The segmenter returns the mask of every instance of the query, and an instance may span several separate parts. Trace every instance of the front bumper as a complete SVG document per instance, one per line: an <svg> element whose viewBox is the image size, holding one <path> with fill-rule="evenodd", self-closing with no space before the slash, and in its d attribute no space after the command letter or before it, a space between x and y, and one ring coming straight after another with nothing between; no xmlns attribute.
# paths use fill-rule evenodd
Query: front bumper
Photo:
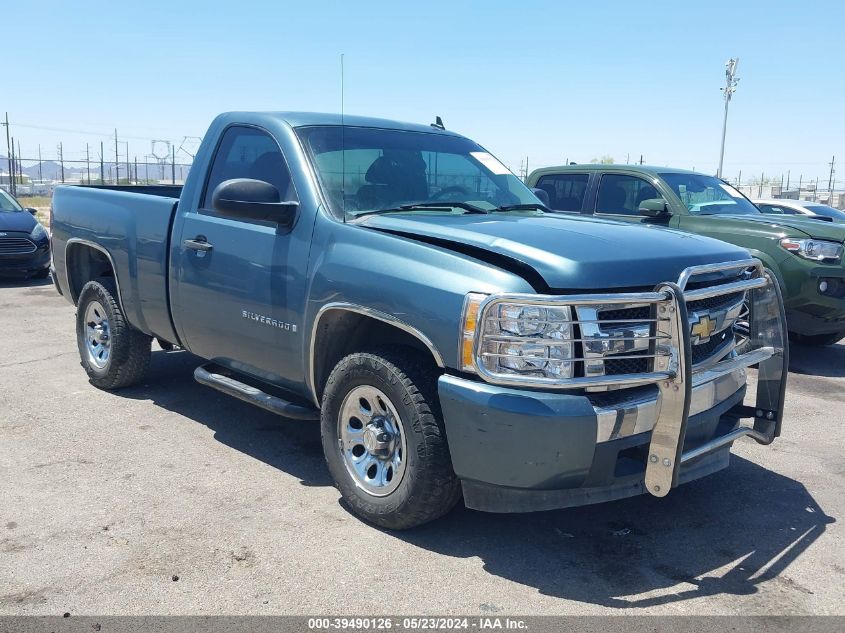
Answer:
<svg viewBox="0 0 845 633"><path fill-rule="evenodd" d="M730 444L745 434L766 445L780 433L788 358L782 302L777 284L760 266L757 281L749 284L755 294L750 325L751 352L736 354L692 373L690 338L683 289L686 282L660 285L661 306L657 329L671 339L670 361L656 373L630 375L631 388L608 392L535 390L493 384L450 375L440 377L438 388L454 469L462 483L467 507L488 511L513 512L550 509L601 502L647 492L661 497L680 484L727 467ZM758 364L758 386L754 408L744 407L746 367ZM742 419L754 419L751 426L740 425ZM625 386L621 380L614 380L614 386ZM619 294L608 299L619 302Z"/></svg>
<svg viewBox="0 0 845 633"><path fill-rule="evenodd" d="M0 248L0 276L7 277L24 277L43 271L50 267L50 245L48 240L32 241L27 233L6 232L4 237L27 240L31 244L30 248L35 248L31 252L26 248L21 252L17 252L13 249Z"/></svg>
<svg viewBox="0 0 845 633"><path fill-rule="evenodd" d="M782 281L788 331L804 335L818 335L845 331L845 297L842 292L842 284L845 284L845 269L841 266L821 265L794 256L779 264ZM828 281L828 285L836 287L836 291L829 294L822 293L818 287L822 280Z"/></svg>

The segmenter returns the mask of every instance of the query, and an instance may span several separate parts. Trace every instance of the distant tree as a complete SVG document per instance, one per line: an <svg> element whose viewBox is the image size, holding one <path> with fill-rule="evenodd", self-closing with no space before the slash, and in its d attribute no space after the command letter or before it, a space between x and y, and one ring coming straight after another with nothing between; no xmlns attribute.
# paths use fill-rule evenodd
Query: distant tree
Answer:
<svg viewBox="0 0 845 633"><path fill-rule="evenodd" d="M608 155L604 155L599 158L592 158L590 162L592 164L614 164L614 158Z"/></svg>

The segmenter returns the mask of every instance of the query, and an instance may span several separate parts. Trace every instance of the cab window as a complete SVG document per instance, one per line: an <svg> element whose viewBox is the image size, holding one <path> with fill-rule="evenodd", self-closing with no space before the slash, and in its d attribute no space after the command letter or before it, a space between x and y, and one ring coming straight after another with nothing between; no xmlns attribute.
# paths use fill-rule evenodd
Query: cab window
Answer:
<svg viewBox="0 0 845 633"><path fill-rule="evenodd" d="M216 152L211 168L203 197L202 208L207 210L211 209L211 199L214 189L223 181L238 178L248 178L265 181L276 187L280 195L280 200L285 201L295 200L296 196L287 164L277 143L266 131L244 126L232 126L225 131Z"/></svg>
<svg viewBox="0 0 845 633"><path fill-rule="evenodd" d="M555 210L575 212L581 212L588 185L589 174L549 174L541 177L538 181L536 187L545 191L549 197L549 207Z"/></svg>
<svg viewBox="0 0 845 633"><path fill-rule="evenodd" d="M644 179L634 176L619 174L604 174L601 178L597 194L595 209L596 213L626 215L638 215L640 205L643 201L653 199L662 199L661 195L653 185Z"/></svg>

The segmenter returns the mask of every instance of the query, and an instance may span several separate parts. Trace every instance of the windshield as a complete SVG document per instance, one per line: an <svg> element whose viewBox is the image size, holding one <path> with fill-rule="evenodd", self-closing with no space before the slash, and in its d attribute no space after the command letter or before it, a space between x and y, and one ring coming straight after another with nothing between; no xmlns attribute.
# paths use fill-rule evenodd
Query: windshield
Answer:
<svg viewBox="0 0 845 633"><path fill-rule="evenodd" d="M374 128L329 126L300 127L297 132L309 154L323 192L333 213L340 218L352 219L363 214L396 209L405 205L441 203L447 208L455 202L464 204L463 208L455 207L453 212L462 213L474 207L487 210L509 205L527 204L538 205L539 201L525 185L494 157L468 139L441 134Z"/></svg>
<svg viewBox="0 0 845 633"><path fill-rule="evenodd" d="M840 210L826 205L818 204L804 204L804 208L816 215L833 218L839 220L845 220L845 211Z"/></svg>
<svg viewBox="0 0 845 633"><path fill-rule="evenodd" d="M2 189L0 189L0 211L11 212L9 211L16 212L21 211L22 207L8 194Z"/></svg>
<svg viewBox="0 0 845 633"><path fill-rule="evenodd" d="M714 177L699 174L685 173L661 173L661 177L676 193L692 215L756 215L761 213L749 200L733 187Z"/></svg>

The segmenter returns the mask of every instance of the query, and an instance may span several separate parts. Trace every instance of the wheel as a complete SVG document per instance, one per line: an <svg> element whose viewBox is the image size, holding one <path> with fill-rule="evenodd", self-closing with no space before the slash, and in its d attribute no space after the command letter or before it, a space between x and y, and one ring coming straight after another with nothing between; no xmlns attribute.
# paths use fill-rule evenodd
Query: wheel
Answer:
<svg viewBox="0 0 845 633"><path fill-rule="evenodd" d="M151 349L151 338L129 325L116 299L115 285L109 280L88 282L82 289L77 306L77 340L82 365L89 377L90 382L98 388L109 390L129 386L140 382L148 371Z"/></svg>
<svg viewBox="0 0 845 633"><path fill-rule="evenodd" d="M321 435L327 465L341 495L355 513L368 522L390 529L408 529L436 519L451 510L460 497L460 484L453 471L444 428L436 395L436 374L423 357L412 351L377 350L351 354L340 361L330 374L323 394L321 416Z"/></svg>
<svg viewBox="0 0 845 633"><path fill-rule="evenodd" d="M818 347L831 345L836 343L845 337L845 331L824 334L812 335L805 335L792 332L789 333L790 340L798 344L802 345Z"/></svg>

